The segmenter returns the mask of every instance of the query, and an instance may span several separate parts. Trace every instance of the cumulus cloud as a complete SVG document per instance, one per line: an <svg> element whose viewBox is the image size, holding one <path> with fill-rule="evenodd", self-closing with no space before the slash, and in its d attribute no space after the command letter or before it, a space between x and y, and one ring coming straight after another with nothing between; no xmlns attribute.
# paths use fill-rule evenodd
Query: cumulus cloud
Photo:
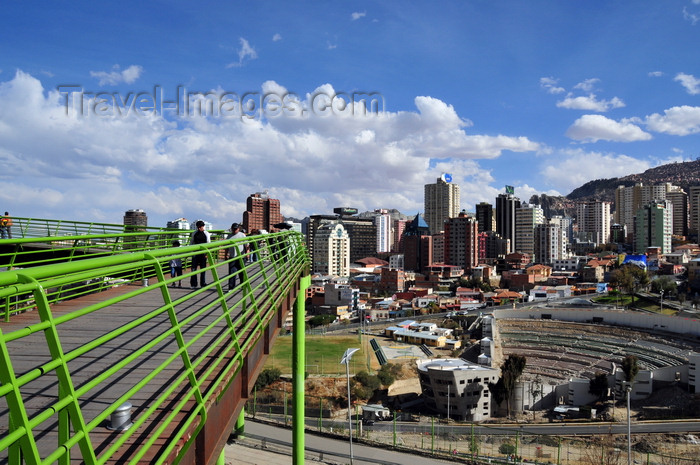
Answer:
<svg viewBox="0 0 700 465"><path fill-rule="evenodd" d="M553 156L543 160L541 172L547 184L565 194L593 179L607 178L624 176L635 173L642 172L651 167L647 161L639 160L629 156L621 154L594 152L581 149L569 149L556 152Z"/></svg>
<svg viewBox="0 0 700 465"><path fill-rule="evenodd" d="M549 93L553 94L557 94L564 93L565 89L562 87L558 86L558 80L554 78L550 77L541 77L540 80L540 86L544 89Z"/></svg>
<svg viewBox="0 0 700 465"><path fill-rule="evenodd" d="M574 122L566 131L566 136L572 139L584 142L595 142L602 140L621 142L630 142L635 141L648 140L652 138L650 134L645 132L638 126L628 120L616 121L601 115L583 115Z"/></svg>
<svg viewBox="0 0 700 465"><path fill-rule="evenodd" d="M591 78L583 81L575 85L574 88L575 89L581 90L585 92L590 92L594 89L596 84L601 80L597 78Z"/></svg>
<svg viewBox="0 0 700 465"><path fill-rule="evenodd" d="M472 122L458 115L452 106L429 96L416 97L414 111L365 113L313 112L310 98L319 94L334 95L335 91L329 83L287 102L307 109L290 116L222 117L143 115L133 112L127 115L107 117L88 112L66 114L66 94L53 90L46 91L39 80L20 71L10 81L0 83L0 157L3 161L5 189L0 192L0 199L25 216L120 222L125 209L144 208L157 226L174 217L203 218L222 228L234 220L240 221L247 195L265 189L281 201L283 214L301 217L312 213L327 212L341 203L368 209L383 206L404 211L422 210L422 184L433 181L445 170L478 192L492 194L491 175L478 167L478 160L498 157L503 151L526 152L537 151L539 144L521 136L479 134L469 130ZM287 94L287 88L273 81L262 83L261 93Z"/></svg>
<svg viewBox="0 0 700 465"><path fill-rule="evenodd" d="M256 50L251 46L247 39L240 37L239 40L240 47L237 52L238 56L238 62L229 63L226 67L229 68L235 67L239 67L243 66L244 61L249 60L257 59L258 55Z"/></svg>
<svg viewBox="0 0 700 465"><path fill-rule="evenodd" d="M143 71L142 67L138 65L132 65L121 71L119 65L114 65L111 71L108 72L104 71L90 71L90 76L99 80L98 83L100 86L109 85L116 85L122 83L130 84L136 81L141 75Z"/></svg>
<svg viewBox="0 0 700 465"><path fill-rule="evenodd" d="M611 109L625 107L624 102L616 96L609 100L599 99L593 91L600 80L597 78L590 78L576 84L573 89L585 92L589 95L578 96L571 92L568 93L564 99L557 102L556 106L560 108L600 112L605 112ZM551 94L562 94L566 92L565 88L558 85L558 79L551 77L544 77L540 79L540 86Z"/></svg>
<svg viewBox="0 0 700 465"><path fill-rule="evenodd" d="M693 134L700 132L700 107L690 106L685 105L683 106L678 106L665 110L663 115L656 113L651 115L646 118L647 129L652 131L681 136Z"/></svg>
<svg viewBox="0 0 700 465"><path fill-rule="evenodd" d="M696 78L692 75L683 73L680 73L675 76L674 81L679 81L689 94L694 95L700 94L700 79Z"/></svg>
<svg viewBox="0 0 700 465"><path fill-rule="evenodd" d="M366 16L366 11L362 11L364 12L353 12L351 15L351 20L354 21L355 21L362 18Z"/></svg>
<svg viewBox="0 0 700 465"><path fill-rule="evenodd" d="M610 100L598 100L594 94L591 94L587 96L581 96L575 97L571 95L567 96L564 100L557 102L556 106L562 108L592 111L601 112L605 112L611 109L616 108L624 107L625 105L623 101L616 97Z"/></svg>
<svg viewBox="0 0 700 465"><path fill-rule="evenodd" d="M277 33L275 34L274 34L272 39L274 43L275 42L283 40L281 34Z"/></svg>

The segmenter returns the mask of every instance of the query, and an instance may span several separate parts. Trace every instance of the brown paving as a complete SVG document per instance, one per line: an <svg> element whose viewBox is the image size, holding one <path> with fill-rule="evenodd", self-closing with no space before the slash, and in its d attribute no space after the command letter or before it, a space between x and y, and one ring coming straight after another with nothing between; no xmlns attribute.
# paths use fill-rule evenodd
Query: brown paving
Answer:
<svg viewBox="0 0 700 465"><path fill-rule="evenodd" d="M230 347L229 329L224 320L214 323L222 308L218 293L211 290L204 290L187 302L176 304L174 308L179 321L192 318L183 331L184 341L192 343L188 351L192 359L201 357L202 361L195 371L203 386L202 391L206 391L222 367L217 367L208 377L203 375L221 354L226 362L231 360L237 352ZM128 431L129 439L115 456L130 457L143 444L154 436L154 429L176 409L176 405L185 397L190 388L187 378L176 381L184 372L182 359L178 356L171 364L141 389L131 395L128 400L133 406L132 414L135 421L145 417L146 411L171 386L173 391L159 409L149 415L145 423ZM62 323L57 329L64 354L152 312L164 304L161 289L155 287L147 292L73 320ZM72 383L77 390L129 355L142 348L153 339L154 335L163 333L171 327L167 313L160 313L139 326L80 356L68 363ZM79 403L86 422L90 422L121 395L177 351L178 347L174 336L170 335L79 398ZM16 377L20 376L51 360L43 332L38 332L7 344ZM22 387L22 394L30 419L58 399L58 384L55 372L50 371ZM52 309L54 320L91 304L139 290L140 286L126 285L54 305ZM57 415L54 414L34 431L42 458L57 447ZM88 434L98 456L125 434L107 429L104 422ZM10 323L0 323L0 329L6 335L40 321L37 310L12 316ZM0 396L0 439L6 433L9 420L5 399ZM188 288L170 288L172 299L194 292ZM194 341L194 336L206 326L215 325L204 338ZM177 417L182 417L197 406L189 400ZM170 444L167 438L171 431L166 431L156 444L166 448ZM82 457L76 445L72 451L74 462ZM257 339L259 335L240 333L242 343L249 337ZM7 449L0 452L0 463L7 463ZM238 307L229 314L235 321L241 313ZM198 315L200 309L214 303L213 309ZM145 456L139 463L148 463L154 457ZM234 365L228 376L237 372L238 365ZM123 463L120 459L107 463ZM207 357L204 353L208 350L212 351Z"/></svg>

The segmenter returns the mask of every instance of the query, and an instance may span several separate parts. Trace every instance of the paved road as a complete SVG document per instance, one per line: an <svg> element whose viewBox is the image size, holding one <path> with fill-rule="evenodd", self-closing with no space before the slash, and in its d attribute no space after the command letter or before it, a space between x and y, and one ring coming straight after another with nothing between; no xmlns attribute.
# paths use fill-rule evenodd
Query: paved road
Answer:
<svg viewBox="0 0 700 465"><path fill-rule="evenodd" d="M541 434L557 436L566 435L577 435L581 436L607 434L627 434L627 422L612 423L608 422L588 423L569 423L563 422L558 423L511 425L474 425L474 433L482 435L512 434L516 431L529 434ZM700 421L657 421L653 422L632 422L631 429L632 434L655 433L679 433L700 432ZM397 423L396 428L398 432L430 432L431 425ZM451 434L464 434L471 431L471 425L454 425L436 424L435 427L439 428L440 432L451 432ZM389 422L379 422L367 428L376 431L393 431L393 425Z"/></svg>
<svg viewBox="0 0 700 465"><path fill-rule="evenodd" d="M225 453L227 464L256 465L288 465L292 463L292 433L291 429L272 426L247 419L245 425L245 436L226 446ZM305 436L305 464L345 464L350 463L350 448L349 441L332 439L307 432ZM416 454L410 454L366 446L355 442L353 446L353 465L398 464L411 464L420 462L421 465L437 465L454 464L454 461L441 460Z"/></svg>

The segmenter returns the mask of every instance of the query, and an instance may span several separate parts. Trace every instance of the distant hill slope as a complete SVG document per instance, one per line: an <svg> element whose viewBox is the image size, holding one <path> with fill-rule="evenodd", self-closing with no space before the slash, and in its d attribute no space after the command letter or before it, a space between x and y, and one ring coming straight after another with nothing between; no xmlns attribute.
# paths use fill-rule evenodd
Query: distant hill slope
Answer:
<svg viewBox="0 0 700 465"><path fill-rule="evenodd" d="M691 162L672 163L649 169L642 173L630 175L618 178L602 179L591 181L572 191L566 198L570 200L596 200L614 201L614 190L620 185L631 186L636 183L655 184L669 182L679 186L688 192L689 186L700 184L700 160L690 161Z"/></svg>
<svg viewBox="0 0 700 465"><path fill-rule="evenodd" d="M642 173L616 178L601 179L590 181L575 189L565 197L548 196L544 194L530 197L529 203L539 205L543 208L546 218L556 214L573 216L575 212L575 202L582 200L598 200L614 202L614 190L619 186L632 186L636 183L643 183L648 185L669 182L681 187L685 192L689 192L689 186L700 184L700 158L694 161L668 164L649 169Z"/></svg>

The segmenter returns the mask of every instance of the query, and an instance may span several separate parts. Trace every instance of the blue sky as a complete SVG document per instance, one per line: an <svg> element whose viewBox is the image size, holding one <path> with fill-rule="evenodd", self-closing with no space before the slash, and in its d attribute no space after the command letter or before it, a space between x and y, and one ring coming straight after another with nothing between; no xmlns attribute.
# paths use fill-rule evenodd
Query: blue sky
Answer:
<svg viewBox="0 0 700 465"><path fill-rule="evenodd" d="M264 190L281 201L283 215L302 217L345 205L359 209L396 208L410 215L423 210L423 186L448 171L461 187L462 207L470 211L477 202L491 201L510 184L524 201L539 193L565 195L586 181L635 173L665 163L700 157L700 0L637 1L466 1L438 2L119 2L5 2L0 20L0 155L2 183L0 207L18 216L112 222L120 222L125 209L144 208L155 227L175 218L206 219L219 228L240 220L248 194ZM204 98L218 110L203 115L198 109ZM380 105L366 110L361 103L370 93ZM190 113L184 111L184 95L189 95ZM170 103L182 97L178 112Z"/></svg>

